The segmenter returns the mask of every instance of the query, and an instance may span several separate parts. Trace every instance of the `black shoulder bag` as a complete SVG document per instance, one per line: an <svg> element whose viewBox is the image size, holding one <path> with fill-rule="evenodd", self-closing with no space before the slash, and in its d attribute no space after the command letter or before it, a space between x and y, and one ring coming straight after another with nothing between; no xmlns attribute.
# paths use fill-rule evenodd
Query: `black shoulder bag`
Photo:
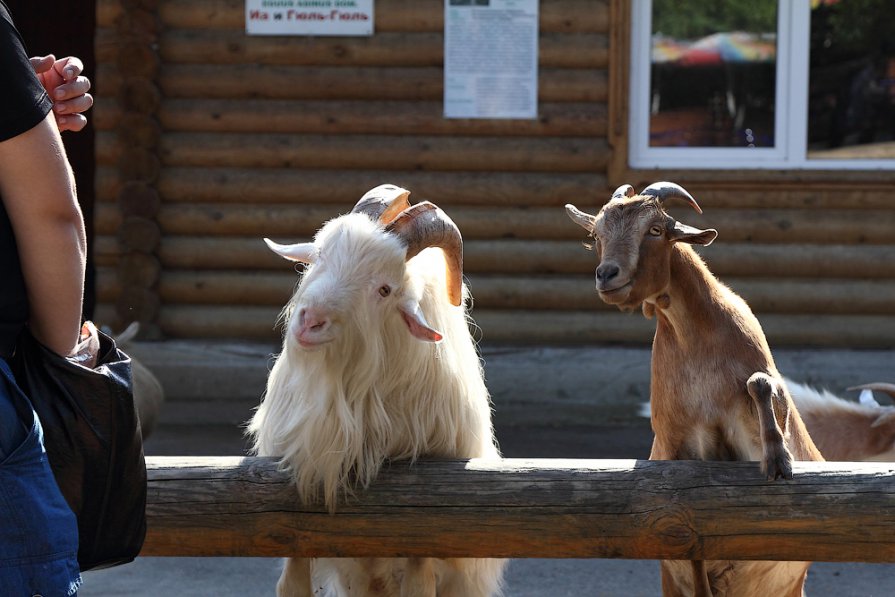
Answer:
<svg viewBox="0 0 895 597"><path fill-rule="evenodd" d="M119 349L112 338L88 323L83 330L97 335L99 347L95 367L84 366L78 357L63 358L39 343L26 328L19 338L11 364L18 384L29 398L41 421L49 463L63 495L77 517L79 533L78 561L82 571L132 562L141 549L146 531L146 473L140 426L134 403L130 357Z"/></svg>

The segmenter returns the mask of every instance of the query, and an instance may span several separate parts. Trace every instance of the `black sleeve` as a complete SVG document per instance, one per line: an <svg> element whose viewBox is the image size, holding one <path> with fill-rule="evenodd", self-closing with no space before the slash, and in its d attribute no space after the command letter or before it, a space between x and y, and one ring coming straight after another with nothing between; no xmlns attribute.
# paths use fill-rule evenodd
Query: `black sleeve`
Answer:
<svg viewBox="0 0 895 597"><path fill-rule="evenodd" d="M3 91L0 95L0 141L7 140L31 129L44 119L52 107L52 102L34 72L25 49L24 43L12 20L5 3L0 0L0 83Z"/></svg>

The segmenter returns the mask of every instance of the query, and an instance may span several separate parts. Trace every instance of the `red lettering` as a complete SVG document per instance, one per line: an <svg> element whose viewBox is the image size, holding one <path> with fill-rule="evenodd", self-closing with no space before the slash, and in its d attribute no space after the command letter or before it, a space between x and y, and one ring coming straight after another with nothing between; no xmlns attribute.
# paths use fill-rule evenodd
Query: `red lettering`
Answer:
<svg viewBox="0 0 895 597"><path fill-rule="evenodd" d="M358 12L353 13L338 13L338 19L342 21L365 21L370 19L366 13ZM338 11L333 11L334 14Z"/></svg>
<svg viewBox="0 0 895 597"><path fill-rule="evenodd" d="M298 12L291 9L287 11L287 20L308 21L320 21L327 20L327 16L326 14L311 12Z"/></svg>
<svg viewBox="0 0 895 597"><path fill-rule="evenodd" d="M269 16L267 12L263 12L258 10L251 10L249 16L250 20L268 20Z"/></svg>

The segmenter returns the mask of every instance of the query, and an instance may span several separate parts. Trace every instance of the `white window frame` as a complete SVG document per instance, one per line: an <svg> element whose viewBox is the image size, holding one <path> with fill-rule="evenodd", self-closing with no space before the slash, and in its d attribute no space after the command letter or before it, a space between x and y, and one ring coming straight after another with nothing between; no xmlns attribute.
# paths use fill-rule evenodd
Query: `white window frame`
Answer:
<svg viewBox="0 0 895 597"><path fill-rule="evenodd" d="M882 170L895 169L895 159L809 159L807 155L810 0L778 0L775 112L775 148L681 147L649 147L649 135L651 60L652 0L633 0L631 16L631 58L629 100L629 167L641 169L676 168L687 169L769 169Z"/></svg>

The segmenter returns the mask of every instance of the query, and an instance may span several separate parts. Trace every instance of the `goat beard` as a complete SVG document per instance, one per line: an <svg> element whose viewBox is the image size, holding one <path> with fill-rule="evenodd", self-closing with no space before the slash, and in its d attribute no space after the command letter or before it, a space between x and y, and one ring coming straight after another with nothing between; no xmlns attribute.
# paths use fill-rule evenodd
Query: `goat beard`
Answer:
<svg viewBox="0 0 895 597"><path fill-rule="evenodd" d="M602 301L607 304L617 307L620 311L628 313L632 312L640 308L642 304L645 304L644 299L638 297L633 294L633 288L629 288L627 295L619 300L611 300L603 293L599 293Z"/></svg>

